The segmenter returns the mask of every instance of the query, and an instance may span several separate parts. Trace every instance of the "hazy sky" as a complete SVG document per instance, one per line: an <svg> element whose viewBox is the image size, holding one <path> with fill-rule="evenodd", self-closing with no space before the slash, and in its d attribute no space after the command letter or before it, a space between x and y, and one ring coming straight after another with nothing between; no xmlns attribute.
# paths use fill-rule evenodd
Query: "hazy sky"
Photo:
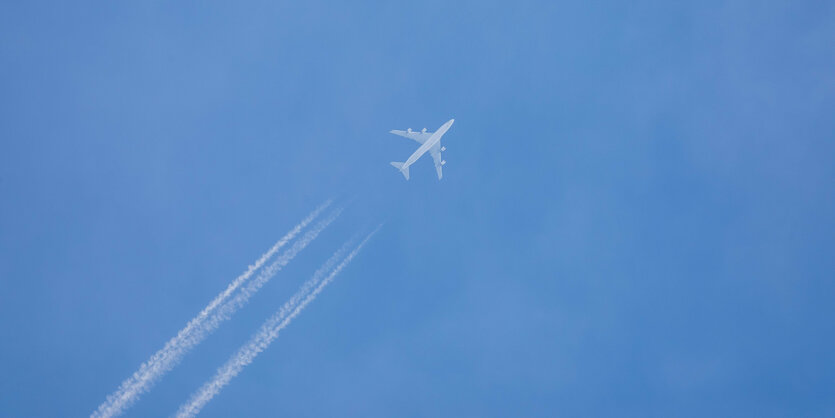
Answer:
<svg viewBox="0 0 835 418"><path fill-rule="evenodd" d="M323 201L332 197L345 213L241 309L126 413L129 417L170 416L347 239L384 221L385 225L345 271L246 369L205 408L201 416L456 416L830 416L835 414L835 93L835 6L831 1L669 2L340 2L207 2L192 3L86 4L60 2L5 2L0 14L0 416L86 416L265 250ZM435 129L450 118L457 120L444 137L444 180L438 181L428 155L412 166L408 183L388 162L406 160L418 144L387 133L390 129Z"/></svg>

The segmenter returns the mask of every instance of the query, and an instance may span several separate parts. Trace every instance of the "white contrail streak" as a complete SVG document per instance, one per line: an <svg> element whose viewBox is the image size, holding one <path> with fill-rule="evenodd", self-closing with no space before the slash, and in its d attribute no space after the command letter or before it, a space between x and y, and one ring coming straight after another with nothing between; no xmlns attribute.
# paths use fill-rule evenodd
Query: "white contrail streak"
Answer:
<svg viewBox="0 0 835 418"><path fill-rule="evenodd" d="M248 365L278 337L280 331L286 327L308 304L314 300L327 284L331 282L340 271L345 268L358 253L372 236L379 230L380 225L370 234L332 270L333 266L345 251L347 244L327 260L325 264L316 271L311 279L304 283L297 293L288 301L270 318L263 324L259 331L222 366L217 371L214 377L193 394L187 403L182 404L175 416L179 418L196 416L207 403L226 385ZM332 271L323 279L328 270Z"/></svg>
<svg viewBox="0 0 835 418"><path fill-rule="evenodd" d="M226 319L279 270L285 265L339 215L342 210L337 210L326 219L318 223L314 229L308 232L287 251L253 280L241 292L247 292L243 299L240 293L231 300L227 299L241 286L281 248L294 238L331 204L330 200L317 208L277 242L243 273L239 276L222 292L213 299L204 309L147 361L130 377L92 413L92 417L112 417L120 414L129 407L165 373L173 368L183 355L200 342L225 319ZM269 268L269 275L263 275ZM251 286L257 281L257 286Z"/></svg>

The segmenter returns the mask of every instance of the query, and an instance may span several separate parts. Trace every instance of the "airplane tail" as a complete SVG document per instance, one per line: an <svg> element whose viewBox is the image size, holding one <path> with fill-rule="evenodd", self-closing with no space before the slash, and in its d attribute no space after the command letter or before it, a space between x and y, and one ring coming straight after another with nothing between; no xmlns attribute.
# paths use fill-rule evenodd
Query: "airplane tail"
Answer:
<svg viewBox="0 0 835 418"><path fill-rule="evenodd" d="M391 162L390 164L396 168L403 174L407 181L408 179L409 181L409 166L405 166L403 162Z"/></svg>

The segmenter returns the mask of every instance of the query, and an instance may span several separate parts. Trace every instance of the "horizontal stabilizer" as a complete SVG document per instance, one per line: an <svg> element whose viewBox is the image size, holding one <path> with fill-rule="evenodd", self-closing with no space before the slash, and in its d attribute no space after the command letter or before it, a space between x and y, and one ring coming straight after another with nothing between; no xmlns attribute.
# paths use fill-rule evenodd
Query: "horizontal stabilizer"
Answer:
<svg viewBox="0 0 835 418"><path fill-rule="evenodd" d="M408 179L409 181L409 166L405 166L403 162L391 162L390 164L396 168L403 174L407 181Z"/></svg>

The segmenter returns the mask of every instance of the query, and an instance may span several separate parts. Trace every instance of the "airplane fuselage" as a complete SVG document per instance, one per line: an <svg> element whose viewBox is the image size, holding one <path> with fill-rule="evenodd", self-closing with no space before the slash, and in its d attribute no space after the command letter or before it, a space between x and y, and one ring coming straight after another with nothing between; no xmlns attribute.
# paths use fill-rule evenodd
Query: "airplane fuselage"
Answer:
<svg viewBox="0 0 835 418"><path fill-rule="evenodd" d="M451 119L443 125L435 132L404 162L404 166L407 167L411 165L416 161L424 154L440 141L441 138L454 122L454 119Z"/></svg>

